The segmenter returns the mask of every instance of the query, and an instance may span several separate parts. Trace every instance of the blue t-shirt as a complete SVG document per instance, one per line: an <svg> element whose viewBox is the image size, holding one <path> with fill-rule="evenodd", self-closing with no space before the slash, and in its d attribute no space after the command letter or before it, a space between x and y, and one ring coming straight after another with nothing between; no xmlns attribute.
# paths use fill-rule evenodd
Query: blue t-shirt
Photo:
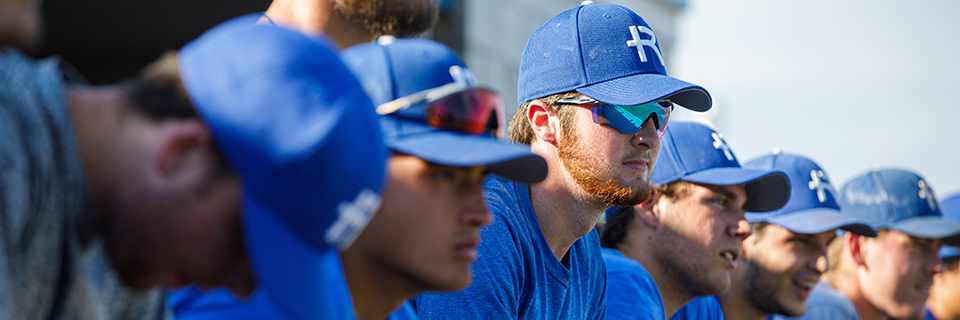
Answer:
<svg viewBox="0 0 960 320"><path fill-rule="evenodd" d="M606 318L611 320L622 319L638 319L665 320L665 312L661 294L656 283L650 274L638 261L626 257L617 250L609 248L601 248L602 256L606 267L607 281L606 295L607 299Z"/></svg>
<svg viewBox="0 0 960 320"><path fill-rule="evenodd" d="M257 290L249 300L242 300L237 298L226 289L218 289L204 293L193 287L187 287L167 294L167 304L173 311L175 319L199 320L204 319L300 319L297 315L291 311L273 296L264 290ZM323 269L316 271L326 275L324 285L328 294L323 301L316 302L319 306L323 307L324 315L323 319L355 319L352 302L340 262L339 255L332 250L324 255Z"/></svg>
<svg viewBox="0 0 960 320"><path fill-rule="evenodd" d="M925 308L925 313L924 318L920 319L923 320L937 320L932 314L930 310Z"/></svg>
<svg viewBox="0 0 960 320"><path fill-rule="evenodd" d="M671 319L672 320L724 320L724 314L718 296L701 296L693 299L677 311Z"/></svg>
<svg viewBox="0 0 960 320"><path fill-rule="evenodd" d="M795 318L789 318L779 315L774 315L773 319L779 320L786 319L832 320L860 320L859 314L853 303L842 293L838 291L827 283L823 281L819 281L812 291L807 303L807 308L805 312L802 316Z"/></svg>
<svg viewBox="0 0 960 320"><path fill-rule="evenodd" d="M421 319L599 319L605 316L605 272L597 234L595 230L577 240L571 247L567 254L569 269L557 260L546 241L533 211L527 185L491 175L484 185L484 194L487 206L495 218L493 223L481 231L482 240L479 249L479 259L472 264L474 275L473 283L463 291L454 293L431 293L417 296L415 307Z"/></svg>

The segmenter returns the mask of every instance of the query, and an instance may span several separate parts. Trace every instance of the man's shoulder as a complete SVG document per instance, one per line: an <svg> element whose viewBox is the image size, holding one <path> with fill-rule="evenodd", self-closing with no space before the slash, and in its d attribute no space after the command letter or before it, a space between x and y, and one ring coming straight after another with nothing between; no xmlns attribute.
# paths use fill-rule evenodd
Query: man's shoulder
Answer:
<svg viewBox="0 0 960 320"><path fill-rule="evenodd" d="M775 316L774 319L808 319L812 320L816 319L855 320L859 319L859 315L854 304L846 296L824 281L820 281L813 289L807 303L807 310L802 316L795 318L788 318L780 316Z"/></svg>
<svg viewBox="0 0 960 320"><path fill-rule="evenodd" d="M700 296L693 299L676 312L671 318L671 320L702 320L706 319L711 320L724 320L724 315L723 310L717 296Z"/></svg>
<svg viewBox="0 0 960 320"><path fill-rule="evenodd" d="M500 177L490 175L483 185L483 192L485 200L489 210L498 218L502 216L509 218L512 217L519 217L521 211L528 207L533 207L530 203L529 196L526 185Z"/></svg>
<svg viewBox="0 0 960 320"><path fill-rule="evenodd" d="M613 274L634 274L646 277L651 277L645 268L637 261L625 256L617 250L612 248L601 248L601 253L608 275Z"/></svg>
<svg viewBox="0 0 960 320"><path fill-rule="evenodd" d="M487 207L495 220L488 226L481 230L482 238L481 247L498 246L510 246L519 247L531 244L534 229L539 232L540 228L535 219L530 220L529 216L533 215L527 192L526 185L511 181L500 177L492 176L484 183L483 191Z"/></svg>
<svg viewBox="0 0 960 320"><path fill-rule="evenodd" d="M812 291L808 301L808 306L839 306L848 307L855 310L853 303L841 292L837 290L829 284L823 281L819 281Z"/></svg>
<svg viewBox="0 0 960 320"><path fill-rule="evenodd" d="M635 319L638 310L645 310L646 319L664 319L664 307L657 284L647 270L638 262L625 256L617 250L610 248L602 248L601 252L606 269L606 294L607 300L606 315L607 319Z"/></svg>

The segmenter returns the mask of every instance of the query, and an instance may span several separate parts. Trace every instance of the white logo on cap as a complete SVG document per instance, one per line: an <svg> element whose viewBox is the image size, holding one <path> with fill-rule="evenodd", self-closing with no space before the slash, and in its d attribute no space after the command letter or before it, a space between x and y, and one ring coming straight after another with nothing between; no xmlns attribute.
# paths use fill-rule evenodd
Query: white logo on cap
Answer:
<svg viewBox="0 0 960 320"><path fill-rule="evenodd" d="M937 202L935 198L934 194L930 187L922 180L918 180L918 185L920 188L919 193L918 191L920 199L925 199L932 210L937 210Z"/></svg>
<svg viewBox="0 0 960 320"><path fill-rule="evenodd" d="M636 47L640 58L641 62L647 62L647 58L643 47L649 47L656 54L659 63L663 66L664 64L662 55L659 49L656 45L657 40L652 30L643 26L629 26L629 31L632 37L632 40L627 41L627 47ZM640 32L649 35L651 39L645 40L640 38Z"/></svg>
<svg viewBox="0 0 960 320"><path fill-rule="evenodd" d="M381 204L381 197L376 193L369 189L363 189L357 195L353 202L342 201L337 207L338 217L325 234L325 238L326 242L337 247L341 251L346 250L359 235L379 208Z"/></svg>
<svg viewBox="0 0 960 320"><path fill-rule="evenodd" d="M476 85L476 80L474 74L469 69L465 68L455 65L454 65L449 68L449 72L454 80L454 82L467 87L472 87Z"/></svg>
<svg viewBox="0 0 960 320"><path fill-rule="evenodd" d="M722 136L722 135L714 131L711 135L714 140L713 145L717 150L722 150L725 156L728 160L733 161L734 157L725 141Z"/></svg>
<svg viewBox="0 0 960 320"><path fill-rule="evenodd" d="M811 179L808 183L808 187L812 190L816 190L818 200L822 203L826 201L826 196L828 191L833 195L835 191L829 181L825 174L822 170L811 170L810 173Z"/></svg>

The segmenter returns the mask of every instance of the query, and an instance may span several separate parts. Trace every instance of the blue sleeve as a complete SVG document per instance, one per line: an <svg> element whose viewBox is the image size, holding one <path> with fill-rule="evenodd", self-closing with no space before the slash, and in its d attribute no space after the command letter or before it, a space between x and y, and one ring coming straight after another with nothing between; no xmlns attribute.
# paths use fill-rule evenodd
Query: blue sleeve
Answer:
<svg viewBox="0 0 960 320"><path fill-rule="evenodd" d="M473 281L464 291L451 293L430 293L421 295L416 298L417 315L423 320L436 319L517 319L521 296L520 295L523 278L524 263L511 229L500 215L496 215L494 223L481 231L481 241L478 258L472 265ZM488 200L491 212L499 209Z"/></svg>
<svg viewBox="0 0 960 320"><path fill-rule="evenodd" d="M265 319L290 318L272 306L259 289L250 300L242 301L235 297L226 289L218 289L204 293L192 287L188 287L167 294L167 304L172 310L176 320L237 319Z"/></svg>
<svg viewBox="0 0 960 320"><path fill-rule="evenodd" d="M634 272L627 270L607 271L606 292L606 318L611 320L622 319L637 319L660 320L665 319L662 301L653 279L645 277L642 273Z"/></svg>
<svg viewBox="0 0 960 320"><path fill-rule="evenodd" d="M409 302L405 302L400 308L392 313L386 320L417 320L418 318L415 311Z"/></svg>
<svg viewBox="0 0 960 320"><path fill-rule="evenodd" d="M675 315L669 319L673 320L724 320L724 316L722 308L716 296L700 296L692 300L674 314Z"/></svg>

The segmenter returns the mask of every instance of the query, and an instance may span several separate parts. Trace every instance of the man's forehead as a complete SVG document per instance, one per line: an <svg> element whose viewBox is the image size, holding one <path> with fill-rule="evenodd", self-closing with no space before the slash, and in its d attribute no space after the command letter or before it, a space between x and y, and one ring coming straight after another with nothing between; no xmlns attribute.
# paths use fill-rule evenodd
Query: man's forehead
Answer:
<svg viewBox="0 0 960 320"><path fill-rule="evenodd" d="M943 243L943 239L939 238L925 238L913 236L897 230L891 229L883 229L878 231L877 239L882 238L895 238L902 241L914 244L918 244L939 246Z"/></svg>

